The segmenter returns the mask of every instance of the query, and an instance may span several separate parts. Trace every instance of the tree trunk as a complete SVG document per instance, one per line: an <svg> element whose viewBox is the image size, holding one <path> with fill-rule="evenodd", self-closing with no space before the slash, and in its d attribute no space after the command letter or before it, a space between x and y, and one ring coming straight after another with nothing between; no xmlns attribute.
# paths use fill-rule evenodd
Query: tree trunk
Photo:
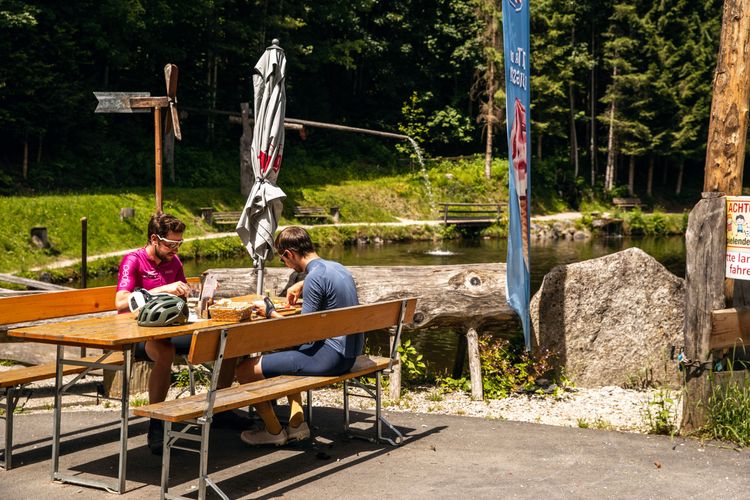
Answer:
<svg viewBox="0 0 750 500"><path fill-rule="evenodd" d="M495 65L492 59L492 55L488 55L487 60L488 69L487 78L487 117L486 124L487 128L486 133L485 168L485 179L491 179L492 149L495 119L496 114L495 99ZM496 22L493 16L490 16L489 22L490 26L490 37L493 50L488 52L488 54L494 54L497 42L497 29Z"/></svg>
<svg viewBox="0 0 750 500"><path fill-rule="evenodd" d="M208 101L209 109L213 111L216 107L218 62L216 55L210 55L208 59L207 84L208 92ZM213 141L215 125L214 114L209 112L207 125L208 137L209 142Z"/></svg>
<svg viewBox="0 0 750 500"><path fill-rule="evenodd" d="M252 166L251 148L252 148L253 129L250 125L250 112L249 103L245 102L240 104L241 112L242 135L240 139L240 183L241 193L243 197L247 198L251 191L254 180L254 172Z"/></svg>
<svg viewBox="0 0 750 500"><path fill-rule="evenodd" d="M22 175L24 180L28 179L29 155L28 132L24 136L23 152Z"/></svg>
<svg viewBox="0 0 750 500"><path fill-rule="evenodd" d="M486 138L485 163L484 173L486 179L491 179L492 152L493 134L492 125L488 123L487 125Z"/></svg>
<svg viewBox="0 0 750 500"><path fill-rule="evenodd" d="M662 177L662 181L661 185L664 186L668 185L667 184L669 171L670 162L669 164L669 159L663 159Z"/></svg>
<svg viewBox="0 0 750 500"><path fill-rule="evenodd" d="M615 100L613 99L610 105L609 120L609 129L607 155L608 153L605 180L605 190L609 191L614 188L615 180L614 176L617 153L615 147L615 129L614 120L616 109ZM617 76L617 67L615 67L613 71L613 78Z"/></svg>
<svg viewBox="0 0 750 500"><path fill-rule="evenodd" d="M573 83L569 82L568 88L569 92L570 114L570 154L571 162L574 168L574 180L579 176L579 168L578 145L575 118L575 106L573 89L574 91Z"/></svg>
<svg viewBox="0 0 750 500"><path fill-rule="evenodd" d="M635 163L635 156L631 155L629 159L628 180L628 191L630 196L634 196L634 185Z"/></svg>
<svg viewBox="0 0 750 500"><path fill-rule="evenodd" d="M741 195L750 94L750 6L750 0L725 0L719 53L717 65L714 77L705 169L704 191L722 192L728 195Z"/></svg>
<svg viewBox="0 0 750 500"><path fill-rule="evenodd" d="M537 161L541 161L542 159L542 134L540 133L538 134L537 145Z"/></svg>
<svg viewBox="0 0 750 500"><path fill-rule="evenodd" d="M515 314L505 302L505 263L432 266L354 266L348 267L356 282L359 299L363 304L415 295L419 297L413 328L437 326L457 327L465 330L469 326L479 329L485 324L512 323L517 321ZM209 269L203 274L215 276L219 284L217 296L228 297L255 293L256 274L254 268L240 269ZM286 284L291 270L271 267L265 270L265 287L278 293Z"/></svg>
<svg viewBox="0 0 750 500"><path fill-rule="evenodd" d="M39 132L39 136L37 148L36 163L37 165L41 163L42 159L43 144L44 132Z"/></svg>
<svg viewBox="0 0 750 500"><path fill-rule="evenodd" d="M704 193L702 198L690 213L686 235L686 278L685 325L684 329L685 351L688 360L696 364L686 366L686 383L683 404L683 429L690 430L700 428L705 422L705 401L708 386L706 380L704 363L709 362L709 343L712 326L712 311L724 308L726 304L724 290L726 234L726 199L718 193Z"/></svg>
<svg viewBox="0 0 750 500"><path fill-rule="evenodd" d="M681 159L679 163L678 170L678 174L676 184L676 188L675 192L677 196L681 194L682 185L683 181L684 165L684 160Z"/></svg>
<svg viewBox="0 0 750 500"><path fill-rule="evenodd" d="M647 194L650 198L652 195L653 181L654 163L654 159L653 155L649 155L648 171L647 178Z"/></svg>
<svg viewBox="0 0 750 500"><path fill-rule="evenodd" d="M590 105L591 134L590 138L591 186L594 186L596 181L597 163L596 138L596 64L592 65L590 76L591 78ZM591 45L592 49L592 60L595 60L595 43L596 39L594 30L592 29L591 37L592 41Z"/></svg>
<svg viewBox="0 0 750 500"><path fill-rule="evenodd" d="M171 182L174 183L176 181L176 177L174 165L174 152L175 142L174 129L170 133L164 136L164 144L163 153L164 163L166 164L169 177Z"/></svg>

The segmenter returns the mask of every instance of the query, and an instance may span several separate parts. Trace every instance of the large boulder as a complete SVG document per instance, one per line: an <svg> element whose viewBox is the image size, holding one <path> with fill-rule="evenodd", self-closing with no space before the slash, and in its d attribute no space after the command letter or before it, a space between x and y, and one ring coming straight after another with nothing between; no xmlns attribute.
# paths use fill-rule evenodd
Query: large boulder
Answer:
<svg viewBox="0 0 750 500"><path fill-rule="evenodd" d="M538 352L547 349L556 354L558 367L577 385L587 387L614 385L628 386L661 385L678 388L680 379L676 364L669 359L671 345L682 345L685 298L684 280L671 274L660 263L640 249L632 248L611 255L578 263L556 267L544 277L542 287L531 300L531 314L534 350Z"/></svg>

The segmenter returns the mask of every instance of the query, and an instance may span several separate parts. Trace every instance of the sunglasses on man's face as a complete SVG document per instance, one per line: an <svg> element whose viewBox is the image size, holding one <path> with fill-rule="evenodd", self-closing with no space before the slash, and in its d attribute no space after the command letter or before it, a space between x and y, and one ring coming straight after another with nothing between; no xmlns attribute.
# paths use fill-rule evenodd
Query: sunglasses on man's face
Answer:
<svg viewBox="0 0 750 500"><path fill-rule="evenodd" d="M178 249L183 242L183 240L173 240L161 237L161 236L157 234L157 238L169 248L174 250Z"/></svg>
<svg viewBox="0 0 750 500"><path fill-rule="evenodd" d="M290 250L285 250L279 254L279 258L282 262L286 262L287 257L288 259L287 253Z"/></svg>

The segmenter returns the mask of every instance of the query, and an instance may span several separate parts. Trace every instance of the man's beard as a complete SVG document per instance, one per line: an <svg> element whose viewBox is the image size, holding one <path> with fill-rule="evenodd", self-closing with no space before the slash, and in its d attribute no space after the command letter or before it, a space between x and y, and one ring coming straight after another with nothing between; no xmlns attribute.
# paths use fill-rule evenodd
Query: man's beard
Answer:
<svg viewBox="0 0 750 500"><path fill-rule="evenodd" d="M169 252L164 252L160 251L158 244L155 250L155 252L156 256L162 261L170 261L172 260L174 255Z"/></svg>

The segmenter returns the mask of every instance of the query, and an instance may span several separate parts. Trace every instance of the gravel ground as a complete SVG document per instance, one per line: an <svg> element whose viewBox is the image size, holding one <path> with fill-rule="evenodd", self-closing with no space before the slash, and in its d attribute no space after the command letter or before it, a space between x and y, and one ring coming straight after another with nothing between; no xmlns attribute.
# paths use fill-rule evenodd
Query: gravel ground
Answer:
<svg viewBox="0 0 750 500"><path fill-rule="evenodd" d="M384 390L384 407L389 411L458 415L546 424L560 426L601 428L632 432L647 432L651 426L649 422L649 413L654 416L662 409L668 410L673 423L680 423L681 402L677 391L667 392L656 390L635 391L613 386L598 388L577 388L565 391L560 396L518 394L498 400L472 401L469 395L464 393L445 393L434 387L421 387L403 392L399 402L389 401ZM51 412L54 404L52 379L28 385L32 395L22 397L19 406L23 413ZM119 410L119 402L74 395L64 397L65 411L89 410L114 411ZM343 407L341 389L325 389L314 392L314 406ZM87 391L95 393L97 384L101 383L101 377L89 376L75 386L77 391ZM368 409L373 407L372 401L360 398L351 398L352 409ZM147 394L133 394L131 398L131 405L146 404ZM173 388L170 392L170 398L176 397L181 389ZM0 366L0 371L13 368ZM72 376L64 379L71 380Z"/></svg>

